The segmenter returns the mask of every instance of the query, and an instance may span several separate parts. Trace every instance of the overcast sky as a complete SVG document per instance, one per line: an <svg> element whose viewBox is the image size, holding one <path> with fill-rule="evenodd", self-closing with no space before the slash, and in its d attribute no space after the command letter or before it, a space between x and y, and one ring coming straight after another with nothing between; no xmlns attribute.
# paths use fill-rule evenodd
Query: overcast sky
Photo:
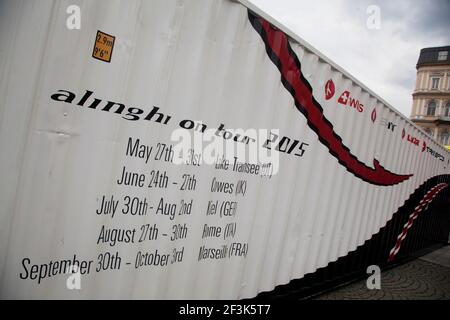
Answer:
<svg viewBox="0 0 450 320"><path fill-rule="evenodd" d="M450 0L295 0L250 0L255 4L292 30L383 98L406 116L410 116L412 101L412 93L415 83L416 72L415 68L421 48L428 47L450 45ZM370 15L366 10L371 4L380 8L380 29L367 29L367 21Z"/></svg>

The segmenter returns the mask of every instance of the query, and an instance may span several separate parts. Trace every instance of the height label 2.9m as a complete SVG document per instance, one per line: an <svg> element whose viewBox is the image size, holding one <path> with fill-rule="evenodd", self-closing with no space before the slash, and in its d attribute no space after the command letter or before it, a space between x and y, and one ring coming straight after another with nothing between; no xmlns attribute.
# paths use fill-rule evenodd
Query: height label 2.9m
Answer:
<svg viewBox="0 0 450 320"><path fill-rule="evenodd" d="M112 54L113 49L115 41L115 37L111 35L104 33L100 31L97 31L95 43L92 55L93 58L106 62L111 62Z"/></svg>

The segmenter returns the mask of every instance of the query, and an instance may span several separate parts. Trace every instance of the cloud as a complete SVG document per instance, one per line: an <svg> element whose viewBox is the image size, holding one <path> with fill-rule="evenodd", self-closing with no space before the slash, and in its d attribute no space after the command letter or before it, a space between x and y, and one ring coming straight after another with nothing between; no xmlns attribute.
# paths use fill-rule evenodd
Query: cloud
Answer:
<svg viewBox="0 0 450 320"><path fill-rule="evenodd" d="M351 0L320 0L308 1L286 0L251 0L255 4L291 29L387 101L406 116L410 115L412 100L411 94L414 88L416 73L415 67L419 56L420 49L425 47L446 45L450 43L449 37L450 23L449 15L450 9L450 2L446 0L426 1L402 0L364 0L356 2ZM381 29L368 29L366 23L369 15L366 11L369 5L377 5L380 9Z"/></svg>

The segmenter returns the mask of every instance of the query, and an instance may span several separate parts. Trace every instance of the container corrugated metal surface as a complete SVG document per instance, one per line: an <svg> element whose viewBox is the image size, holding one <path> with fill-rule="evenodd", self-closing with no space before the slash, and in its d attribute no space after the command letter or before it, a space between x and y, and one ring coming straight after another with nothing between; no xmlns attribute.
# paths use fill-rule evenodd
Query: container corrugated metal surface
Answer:
<svg viewBox="0 0 450 320"><path fill-rule="evenodd" d="M376 259L355 258L362 263L394 260L399 250L415 250L408 239L418 236L412 224L421 222L437 198L448 197L449 153L386 103L291 32L246 1L149 1L11 1L2 3L0 33L0 175L0 291L3 298L247 298L280 285L335 264L369 244ZM283 141L271 164L279 170L271 177L216 168L212 165L174 165L168 145L176 145L172 135L183 126L183 120L198 121L210 128L268 129L277 134L253 143L260 151ZM64 261L87 261L81 278L81 290L68 290ZM82 8L81 30L66 29L67 7L74 4ZM113 48L109 62L94 58L97 31L105 48ZM123 171L133 172L143 185L120 183ZM217 181L228 183L233 192L217 191ZM106 239L110 236L124 232L120 242ZM132 199L137 199L134 214L128 211ZM218 202L217 214L210 208ZM446 226L438 235L449 233ZM221 210L230 204L230 211ZM192 133L195 129L180 129Z"/></svg>

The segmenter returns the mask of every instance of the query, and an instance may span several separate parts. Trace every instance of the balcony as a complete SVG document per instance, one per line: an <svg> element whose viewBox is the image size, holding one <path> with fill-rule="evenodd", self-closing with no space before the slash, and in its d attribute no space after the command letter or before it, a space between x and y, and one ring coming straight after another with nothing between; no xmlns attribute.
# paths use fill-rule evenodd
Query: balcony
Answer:
<svg viewBox="0 0 450 320"><path fill-rule="evenodd" d="M412 94L414 96L412 97L421 96L448 96L450 93L450 88L446 89L435 89L417 88L419 89L415 89Z"/></svg>
<svg viewBox="0 0 450 320"><path fill-rule="evenodd" d="M426 123L445 124L450 124L450 116L440 115L436 115L432 116L428 115L416 115L409 118L414 122Z"/></svg>

